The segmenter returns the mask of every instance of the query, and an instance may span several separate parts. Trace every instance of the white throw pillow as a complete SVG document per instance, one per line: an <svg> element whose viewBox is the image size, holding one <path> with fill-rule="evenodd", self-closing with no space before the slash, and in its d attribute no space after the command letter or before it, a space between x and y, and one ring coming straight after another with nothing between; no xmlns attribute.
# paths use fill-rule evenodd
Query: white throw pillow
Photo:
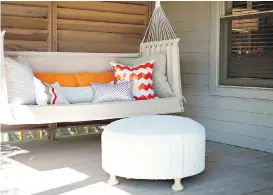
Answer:
<svg viewBox="0 0 273 195"><path fill-rule="evenodd" d="M68 102L72 104L81 103L91 103L93 100L93 93L92 86L86 86L82 87L61 87L61 89Z"/></svg>
<svg viewBox="0 0 273 195"><path fill-rule="evenodd" d="M155 55L153 56L148 56L150 57L145 56L133 59L119 59L118 61L119 63L131 66L135 66L135 65L143 63L152 59L155 59L154 63L153 78L153 87L156 96L162 98L175 96L174 95L170 85L167 80L166 71L166 59L165 55Z"/></svg>
<svg viewBox="0 0 273 195"><path fill-rule="evenodd" d="M34 76L35 93L36 101L38 105L43 105L62 104L69 104L69 102L68 102L63 94L60 86L59 83L55 83L51 85L41 81L35 77Z"/></svg>
<svg viewBox="0 0 273 195"><path fill-rule="evenodd" d="M5 57L4 60L5 79L7 88L7 92L8 104L19 105L24 105L35 104L35 90L33 78L33 72L31 68L27 62L21 57L16 58L18 59L13 59L10 57Z"/></svg>

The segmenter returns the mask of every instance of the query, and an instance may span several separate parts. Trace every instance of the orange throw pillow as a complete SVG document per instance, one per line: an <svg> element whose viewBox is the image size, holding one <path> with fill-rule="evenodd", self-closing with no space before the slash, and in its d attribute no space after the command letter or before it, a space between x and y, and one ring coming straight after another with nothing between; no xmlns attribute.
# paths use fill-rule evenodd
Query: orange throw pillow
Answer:
<svg viewBox="0 0 273 195"><path fill-rule="evenodd" d="M75 77L71 74L67 73L43 73L35 72L34 75L37 78L46 83L51 84L58 82L59 82L60 86L71 87L76 87L77 85L77 81Z"/></svg>
<svg viewBox="0 0 273 195"><path fill-rule="evenodd" d="M92 73L85 72L83 73L77 73L73 74L75 77L79 86L90 86L92 82L104 83L108 83L112 81L114 81L114 72L100 72L96 73L92 72Z"/></svg>

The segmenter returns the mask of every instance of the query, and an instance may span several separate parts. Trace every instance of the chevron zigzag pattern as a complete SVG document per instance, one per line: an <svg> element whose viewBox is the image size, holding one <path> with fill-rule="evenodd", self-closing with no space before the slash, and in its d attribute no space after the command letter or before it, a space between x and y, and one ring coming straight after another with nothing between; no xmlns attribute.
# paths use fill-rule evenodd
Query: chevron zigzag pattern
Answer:
<svg viewBox="0 0 273 195"><path fill-rule="evenodd" d="M153 77L152 75L154 67L154 60L151 60L144 63L134 66L129 66L112 62L111 63L112 68L115 74L115 83L117 83L125 81L133 81L133 89L132 93L135 100L145 100L154 99L155 95L153 87Z"/></svg>

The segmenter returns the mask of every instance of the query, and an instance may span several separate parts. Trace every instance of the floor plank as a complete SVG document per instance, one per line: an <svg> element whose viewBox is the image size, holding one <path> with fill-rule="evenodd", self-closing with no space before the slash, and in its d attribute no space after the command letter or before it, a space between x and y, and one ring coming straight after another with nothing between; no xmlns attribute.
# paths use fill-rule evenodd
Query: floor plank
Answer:
<svg viewBox="0 0 273 195"><path fill-rule="evenodd" d="M212 142L207 142L206 147L206 168L204 172L198 175L183 179L184 190L181 192L175 192L171 190L172 180L135 180L119 178L120 184L114 187L107 184L108 174L104 172L101 166L101 149L100 134L84 136L64 138L52 141L43 140L37 141L28 141L14 144L6 143L1 143L1 159L0 180L5 182L0 186L1 194L27 194L44 195L63 194L67 195L78 194L91 194L144 195L223 195L227 194L238 195L266 195L273 194L273 154Z"/></svg>

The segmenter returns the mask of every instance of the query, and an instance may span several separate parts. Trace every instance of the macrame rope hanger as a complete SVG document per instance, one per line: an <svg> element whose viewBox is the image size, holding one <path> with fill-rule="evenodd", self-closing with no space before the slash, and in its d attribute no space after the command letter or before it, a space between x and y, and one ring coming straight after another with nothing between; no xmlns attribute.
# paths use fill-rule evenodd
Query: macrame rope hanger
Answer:
<svg viewBox="0 0 273 195"><path fill-rule="evenodd" d="M155 8L153 12L152 16L150 20L146 31L144 37L142 41L142 43L149 42L153 42L167 40L176 39L176 36L166 15L161 6L160 1L156 1Z"/></svg>

